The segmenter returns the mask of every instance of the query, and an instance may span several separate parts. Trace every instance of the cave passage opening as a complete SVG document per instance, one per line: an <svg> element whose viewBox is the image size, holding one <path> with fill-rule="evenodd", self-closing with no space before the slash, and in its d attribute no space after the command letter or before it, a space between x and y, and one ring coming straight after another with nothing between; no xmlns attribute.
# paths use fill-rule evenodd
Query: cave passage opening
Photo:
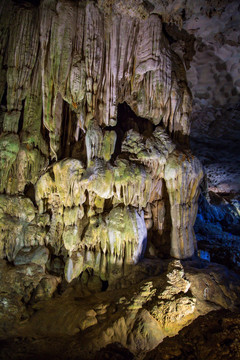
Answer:
<svg viewBox="0 0 240 360"><path fill-rule="evenodd" d="M121 148L122 143L125 135L127 131L131 130L131 129L137 132L147 138L151 136L156 126L148 119L137 116L130 106L125 102L118 104L117 117L117 122L116 126L112 127L105 127L104 130L114 130L117 135L117 139L115 147L115 151L113 155L113 160L122 153Z"/></svg>
<svg viewBox="0 0 240 360"><path fill-rule="evenodd" d="M87 156L86 153L85 139L85 135L82 129L78 127L78 114L72 110L71 105L67 102L63 100L62 112L61 119L60 143L58 154L58 160L61 160L65 158L72 158L80 160L86 163Z"/></svg>

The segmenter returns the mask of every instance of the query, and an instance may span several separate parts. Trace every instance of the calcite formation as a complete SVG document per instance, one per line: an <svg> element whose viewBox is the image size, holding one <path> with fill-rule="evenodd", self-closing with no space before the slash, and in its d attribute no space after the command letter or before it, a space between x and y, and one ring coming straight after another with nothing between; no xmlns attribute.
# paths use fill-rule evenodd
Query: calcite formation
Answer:
<svg viewBox="0 0 240 360"><path fill-rule="evenodd" d="M183 145L190 131L189 116L191 109L191 96L186 83L184 68L178 57L171 49L162 29L162 21L159 15L148 13L142 3L131 11L122 1L116 2L110 11L105 2L59 0L55 1L42 0L38 7L35 3L5 1L0 8L1 23L0 80L1 113L0 122L0 220L1 224L0 241L0 255L16 265L34 262L54 271L57 257L65 266L65 279L70 282L88 268L105 281L116 275L125 273L129 265L135 264L143 257L146 250L152 256L172 256L179 259L189 258L196 252L196 244L193 228L197 209L198 187L203 175L201 164Z"/></svg>
<svg viewBox="0 0 240 360"><path fill-rule="evenodd" d="M236 103L239 91L238 68L239 40L238 19L239 5L236 0L200 0L196 2L189 0L1 0L0 5L0 327L0 359L40 358L77 359L92 359L102 347L115 349L123 347L123 358L142 358L167 337L175 335L200 315L223 308L235 311L239 308L240 277L221 265L213 264L194 255L198 254L193 226L203 236L198 248L209 239L209 230L215 233L220 229L237 234L239 230L239 203L225 194L222 199L212 191L228 192L238 188L237 176L229 182L223 164L225 149L231 144L231 150L226 161L232 170L232 154L237 152L239 108ZM189 149L190 119L194 121L191 132L200 151L195 153L208 165L204 176L202 165ZM206 177L211 177L210 205L200 199L200 210L196 219L199 189L206 190ZM165 351L164 356L184 357L196 350L183 341L183 352L171 345L171 352ZM232 250L224 254L225 258L239 270L239 259L232 235ZM225 141L218 160L216 150L221 144L213 140L218 136ZM239 351L232 341L227 343L234 357ZM194 96L194 112L190 118L192 100L188 84ZM209 143L213 152L209 155Z"/></svg>

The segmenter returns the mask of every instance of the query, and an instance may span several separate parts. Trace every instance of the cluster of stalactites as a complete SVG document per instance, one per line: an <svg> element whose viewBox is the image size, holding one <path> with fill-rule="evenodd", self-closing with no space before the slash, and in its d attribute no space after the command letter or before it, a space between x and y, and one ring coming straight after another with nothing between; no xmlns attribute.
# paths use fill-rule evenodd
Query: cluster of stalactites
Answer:
<svg viewBox="0 0 240 360"><path fill-rule="evenodd" d="M3 121L3 131L17 133L19 129L20 119L24 104L30 100L43 107L43 123L49 132L50 140L51 156L56 158L61 144L60 140L62 128L63 105L65 101L76 115L76 123L75 138L78 139L79 129L88 129L89 122L94 118L99 119L99 125L115 126L117 121L117 104L126 101L138 115L147 118L157 125L162 120L165 127L172 133L187 135L189 131L188 115L191 109L191 97L184 78L177 79L178 66L162 31L162 24L159 16L153 14L144 20L113 12L107 15L102 13L94 2L81 3L83 2L60 0L54 2L43 0L40 6L26 9L15 7L14 11L6 5L2 8L1 21L4 29L2 46L7 49L7 58L0 57L0 61L6 61L7 71L3 69L0 75L0 98L4 93L4 89L7 82L7 109ZM177 81L181 79L181 87ZM30 113L31 118L36 115Z"/></svg>
<svg viewBox="0 0 240 360"><path fill-rule="evenodd" d="M4 100L6 108L1 115L1 125L3 132L0 137L0 191L12 194L23 193L26 185L30 183L35 184L39 176L48 164L49 150L52 158L58 158L61 151L63 132L67 131L63 126L66 104L74 116L71 132L77 144L83 132L87 132L85 141L87 147L91 147L93 154L89 154L88 163L93 156L108 161L112 155L116 136L114 130L99 131L99 126L114 126L117 122L117 105L125 100L138 115L148 119L156 125L162 121L164 128L168 128L170 133L185 135L189 133L188 115L191 107L191 98L184 78L176 78L184 72L178 70L178 66L162 31L161 18L155 14L145 19L130 17L125 13L104 14L97 4L90 2L85 3L65 0L51 1L44 0L39 7L14 7L6 0L1 10L0 17L2 40L0 47L0 53L7 56L0 55L0 99ZM91 141L96 144L95 134L98 138L99 145L95 149L91 146ZM42 137L43 128L49 136ZM152 162L152 168L157 168ZM50 141L50 148L46 142Z"/></svg>
<svg viewBox="0 0 240 360"><path fill-rule="evenodd" d="M162 226L168 207L171 219L171 255L178 258L186 258L193 254L195 246L193 227L197 205L198 185L202 177L202 169L200 163L188 153L180 153L164 129L168 129L169 133L182 136L190 134L188 116L191 109L191 99L181 66L172 52L162 30L161 18L154 13L145 19L131 17L124 13L114 12L103 14L95 2L68 1L64 0L53 1L43 0L39 7L14 7L8 2L0 9L1 13L0 74L0 98L4 97L4 104L1 116L0 155L0 192L15 195L24 194L35 198L39 213L26 220L19 216L6 214L5 204L1 214L2 228L0 246L1 256L13 261L18 250L25 247L49 244L55 255L68 253L65 272L68 281L77 276L87 266L94 264L96 271L110 269L109 264L137 262L144 252L147 228ZM156 127L151 134L141 133L133 129L126 131L123 138L117 134L122 125L117 123L117 106L125 101L136 114L148 120ZM61 149L66 143L68 148L77 145L81 156L68 155L82 160L70 158L55 162L48 169L49 154L52 159L67 156ZM21 204L21 196L12 197L13 203ZM11 199L6 196L1 201L5 203ZM166 198L163 192L164 187L167 192ZM7 55L3 58L4 48ZM12 229L10 236L8 228Z"/></svg>
<svg viewBox="0 0 240 360"><path fill-rule="evenodd" d="M72 159L65 159L53 164L51 168L40 178L36 185L36 199L40 213L45 211L49 208L70 208L74 206L82 206L86 201L86 196L90 207L104 208L104 201L108 199L112 199L112 204L123 204L125 207L130 205L140 209L145 208L150 200L156 180L160 180L163 175L163 171L169 155L174 151L175 146L164 130L160 126L156 128L151 137L146 140L138 133L131 130L126 133L122 145L122 152L127 153L130 159L118 157L113 164L109 161L115 149L116 135L115 131L108 131L103 135L101 128L97 125L93 125L86 135L87 167L80 160Z"/></svg>
<svg viewBox="0 0 240 360"><path fill-rule="evenodd" d="M145 224L143 211L139 212L135 208L116 206L108 214L101 214L91 217L84 236L79 236L79 230L77 226L65 227L63 234L63 242L65 247L69 252L69 258L65 267L65 275L67 280L70 281L75 277L79 276L82 271L89 267L93 269L95 273L100 275L102 279L107 279L114 267L119 271L123 271L125 266L132 264L136 264L143 256L146 248L147 240L147 232Z"/></svg>
<svg viewBox="0 0 240 360"><path fill-rule="evenodd" d="M47 237L52 246L59 249L59 239L69 254L65 272L67 278L71 280L90 264L86 258L93 258L96 265L95 271L106 268L105 260L118 265L138 261L146 247L147 229L151 229L151 203L163 198L163 189L162 182L165 181L170 203L170 212L172 224L171 235L171 255L178 258L186 258L192 256L195 250L195 242L193 228L197 208L198 186L202 176L202 169L198 160L189 154L184 154L175 149L175 146L163 128L157 127L147 139L135 131L131 130L126 133L122 143L122 152L128 155L124 157L118 156L114 162L106 161L105 153L103 149L104 139L111 131L104 134L99 126L94 125L86 135L89 139L87 146L88 167L77 159L65 159L54 164L39 180L36 185L36 199L40 213L51 211L52 215L49 233ZM112 141L107 148L115 150L116 135L110 137Z"/></svg>

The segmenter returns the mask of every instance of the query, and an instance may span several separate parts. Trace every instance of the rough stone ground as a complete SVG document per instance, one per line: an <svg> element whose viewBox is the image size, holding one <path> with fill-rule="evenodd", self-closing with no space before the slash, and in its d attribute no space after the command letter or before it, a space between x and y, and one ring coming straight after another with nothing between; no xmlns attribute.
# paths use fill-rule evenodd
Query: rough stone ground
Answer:
<svg viewBox="0 0 240 360"><path fill-rule="evenodd" d="M216 360L229 360L231 359L236 360L240 359L240 313L234 313L224 310L214 311L204 316L201 316L195 320L188 326L179 332L179 334L171 338L167 337L157 348L147 354L144 360ZM119 344L111 344L97 353L94 360L112 360L117 359L121 360L134 358L135 357Z"/></svg>
<svg viewBox="0 0 240 360"><path fill-rule="evenodd" d="M1 343L0 358L4 360L41 359L76 360L98 358L98 350L109 345L110 349L115 349L115 343L121 343L120 349L111 351L120 352L119 357L125 352L124 348L134 355L136 359L142 359L145 354L153 349L167 336L173 336L199 316L208 313L213 310L230 309L237 312L240 304L240 280L238 276L221 265L209 264L204 261L173 261L146 260L138 264L125 280L129 281L127 286L110 291L90 293L83 298L81 283L76 281L68 285L62 295L56 292L54 297L48 300L40 301L33 297L24 305L24 298L20 298L21 288L20 283L26 283L26 279L18 277L18 283L11 284L11 277L1 277L1 288L4 292L5 302L2 306L2 312L1 322L4 326L0 338ZM13 292L16 286L19 287L18 299ZM14 306L15 315L12 310L8 313L8 306ZM13 297L20 303L10 304ZM15 271L13 266L8 272ZM18 307L22 302L22 308Z"/></svg>
<svg viewBox="0 0 240 360"><path fill-rule="evenodd" d="M204 316L201 316L195 320L192 324L180 331L180 333L174 337L165 339L158 347L146 355L145 360L216 360L214 359L223 360L236 360L240 359L240 313L232 313L228 311L222 310L216 312L212 312Z"/></svg>

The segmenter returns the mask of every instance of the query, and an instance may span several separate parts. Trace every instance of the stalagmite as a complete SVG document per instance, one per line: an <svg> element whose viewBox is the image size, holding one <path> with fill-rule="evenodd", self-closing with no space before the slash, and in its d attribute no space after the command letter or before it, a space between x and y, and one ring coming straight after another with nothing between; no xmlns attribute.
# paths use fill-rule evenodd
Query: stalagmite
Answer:
<svg viewBox="0 0 240 360"><path fill-rule="evenodd" d="M180 154L176 151L171 154L165 167L165 172L164 176L169 197L171 209L170 208L172 222L171 237L171 256L178 258L188 258L192 256L196 249L196 242L193 227L197 213L197 201L199 194L199 190L198 186L203 177L203 169L201 163L189 153L185 154Z"/></svg>

